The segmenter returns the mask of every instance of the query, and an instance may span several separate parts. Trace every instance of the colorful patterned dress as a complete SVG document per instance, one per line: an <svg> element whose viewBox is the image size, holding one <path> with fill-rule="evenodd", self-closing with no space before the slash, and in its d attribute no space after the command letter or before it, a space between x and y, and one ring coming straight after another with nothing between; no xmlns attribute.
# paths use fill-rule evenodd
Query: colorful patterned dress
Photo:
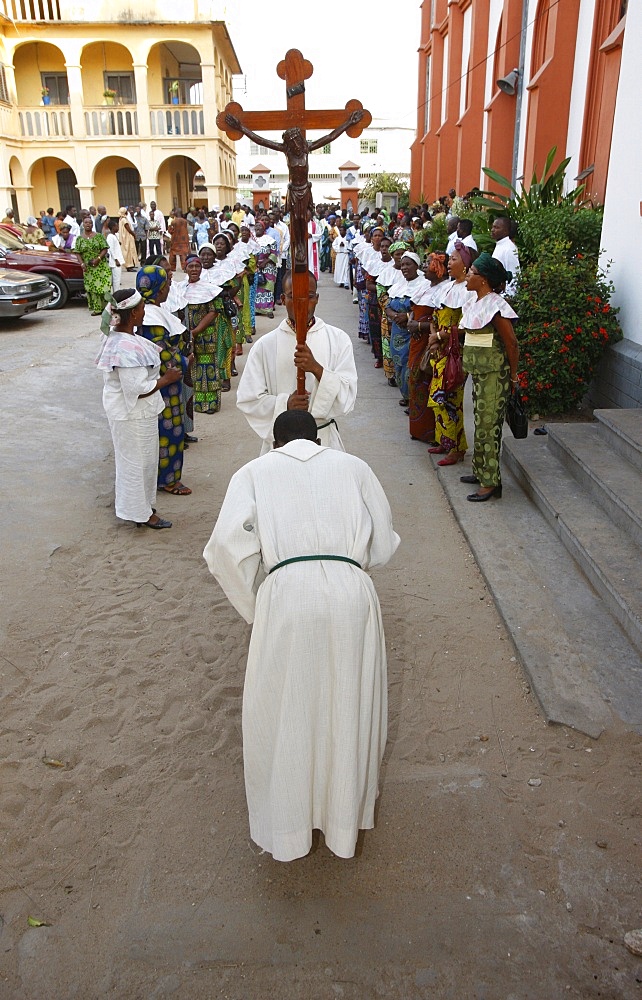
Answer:
<svg viewBox="0 0 642 1000"><path fill-rule="evenodd" d="M429 406L429 390L431 382L431 372L420 369L420 363L428 344L430 333L430 318L433 308L427 304L419 305L412 303L412 318L422 324L422 332L411 336L409 343L408 366L409 433L412 439L428 443L433 442L435 435L435 421L434 414Z"/></svg>
<svg viewBox="0 0 642 1000"><path fill-rule="evenodd" d="M494 291L483 297L467 300L463 307L460 325L465 332L463 359L464 370L472 375L474 414L474 446L472 468L482 487L501 486L500 456L503 424L511 387L510 367L503 342L493 326L493 319L498 313L506 319L516 319L517 315L503 298Z"/></svg>
<svg viewBox="0 0 642 1000"><path fill-rule="evenodd" d="M100 313L104 310L107 295L111 294L112 286L112 273L107 256L94 267L90 262L99 256L101 251L109 249L106 239L100 233L89 237L82 235L78 236L74 248L75 252L79 255L85 267L84 274L84 283L89 309L94 314Z"/></svg>
<svg viewBox="0 0 642 1000"><path fill-rule="evenodd" d="M213 323L199 333L193 334L194 358L191 374L193 389L194 410L201 413L217 413L221 408L221 381L217 355L218 335L218 314ZM215 302L188 304L188 318L190 331L197 327L208 313L215 311Z"/></svg>
<svg viewBox="0 0 642 1000"><path fill-rule="evenodd" d="M159 489L173 486L181 480L184 449L184 405L182 399L182 379L160 389L165 405L158 418L159 438L159 461L157 485ZM173 362L175 367L185 372L187 368L187 360L180 352L178 338L170 338L165 327L142 325L141 334L160 348L160 376L167 372L168 362Z"/></svg>
<svg viewBox="0 0 642 1000"><path fill-rule="evenodd" d="M430 400L429 404L435 415L435 440L448 451L453 450L464 453L468 447L465 433L463 407L464 385L447 393L443 389L443 378L447 360L447 347L452 328L459 327L463 303L470 295L465 281L451 283L444 293L443 305L435 311L435 320L443 339L432 365L433 377L429 389Z"/></svg>
<svg viewBox="0 0 642 1000"><path fill-rule="evenodd" d="M278 266L275 243L272 239L269 245L261 244L261 251L257 256L257 289L255 301L255 309L256 315L264 315L273 318L274 308L274 291Z"/></svg>

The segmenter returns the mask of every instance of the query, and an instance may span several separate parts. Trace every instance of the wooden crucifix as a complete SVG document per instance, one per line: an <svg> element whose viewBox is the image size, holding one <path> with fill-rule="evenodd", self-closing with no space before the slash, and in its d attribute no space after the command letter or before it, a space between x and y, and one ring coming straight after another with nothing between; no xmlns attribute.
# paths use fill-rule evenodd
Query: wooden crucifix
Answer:
<svg viewBox="0 0 642 1000"><path fill-rule="evenodd" d="M371 115L358 100L350 100L342 110L305 110L305 81L313 74L313 66L297 49L291 49L277 66L277 75L286 82L287 110L246 113L238 102L230 102L217 116L217 125L230 139L237 140L245 135L258 144L285 154L289 172L289 182L285 208L290 214L292 286L297 344L305 343L308 326L309 287L308 282L308 210L315 210L308 174L308 153L329 143L345 132L354 139L373 121ZM328 134L315 141L306 140L306 129L333 129ZM254 130L282 131L282 143L270 141ZM303 394L305 390L305 372L298 370L297 375L297 394Z"/></svg>

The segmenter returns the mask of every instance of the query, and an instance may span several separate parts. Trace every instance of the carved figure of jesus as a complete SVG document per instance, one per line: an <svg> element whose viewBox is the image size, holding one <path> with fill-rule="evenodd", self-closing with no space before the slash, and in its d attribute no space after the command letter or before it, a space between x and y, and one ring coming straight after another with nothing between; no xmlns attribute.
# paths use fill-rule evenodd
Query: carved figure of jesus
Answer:
<svg viewBox="0 0 642 1000"><path fill-rule="evenodd" d="M332 142L364 117L364 111L360 109L352 112L346 121L322 138L312 141L307 140L299 127L292 127L282 133L282 142L278 143L261 136L249 129L237 118L229 113L224 116L226 125L245 134L252 142L285 154L290 178L286 199L285 210L290 213L290 226L293 257L293 269L298 272L307 271L308 267L307 243L308 239L307 214L309 209L314 210L311 186L308 177L308 157L310 152Z"/></svg>

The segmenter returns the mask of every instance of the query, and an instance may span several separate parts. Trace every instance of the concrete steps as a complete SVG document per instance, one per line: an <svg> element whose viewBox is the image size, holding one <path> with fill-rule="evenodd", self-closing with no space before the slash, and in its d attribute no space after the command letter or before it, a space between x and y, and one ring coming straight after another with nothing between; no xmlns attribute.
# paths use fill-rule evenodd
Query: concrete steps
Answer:
<svg viewBox="0 0 642 1000"><path fill-rule="evenodd" d="M513 640L522 665L548 721L570 726L597 739L603 730L621 726L642 734L642 668L640 610L642 588L640 546L635 539L639 530L642 483L642 410L596 411L597 423L578 425L548 425L549 436L531 436L517 442L505 425L502 458L503 499L480 505L465 502L471 488L460 482L459 475L471 473L470 455L462 465L442 468L431 462ZM472 402L469 384L463 397L467 426L472 430Z"/></svg>
<svg viewBox="0 0 642 1000"><path fill-rule="evenodd" d="M623 411L596 411L597 422L593 424L553 424L548 426L548 435L517 441L509 437L504 440L504 462L598 593L609 612L622 628L638 653L642 656L642 411L626 411L626 417L619 416Z"/></svg>

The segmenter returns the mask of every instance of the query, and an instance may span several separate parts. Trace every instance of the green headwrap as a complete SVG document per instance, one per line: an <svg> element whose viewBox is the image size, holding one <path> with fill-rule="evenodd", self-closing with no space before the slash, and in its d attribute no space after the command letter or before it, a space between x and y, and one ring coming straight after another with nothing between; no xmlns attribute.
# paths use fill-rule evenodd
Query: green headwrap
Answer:
<svg viewBox="0 0 642 1000"><path fill-rule="evenodd" d="M506 270L501 262L497 259L493 257L487 252L483 252L474 260L474 266L478 273L486 278L493 291L511 281L513 276L511 272Z"/></svg>

